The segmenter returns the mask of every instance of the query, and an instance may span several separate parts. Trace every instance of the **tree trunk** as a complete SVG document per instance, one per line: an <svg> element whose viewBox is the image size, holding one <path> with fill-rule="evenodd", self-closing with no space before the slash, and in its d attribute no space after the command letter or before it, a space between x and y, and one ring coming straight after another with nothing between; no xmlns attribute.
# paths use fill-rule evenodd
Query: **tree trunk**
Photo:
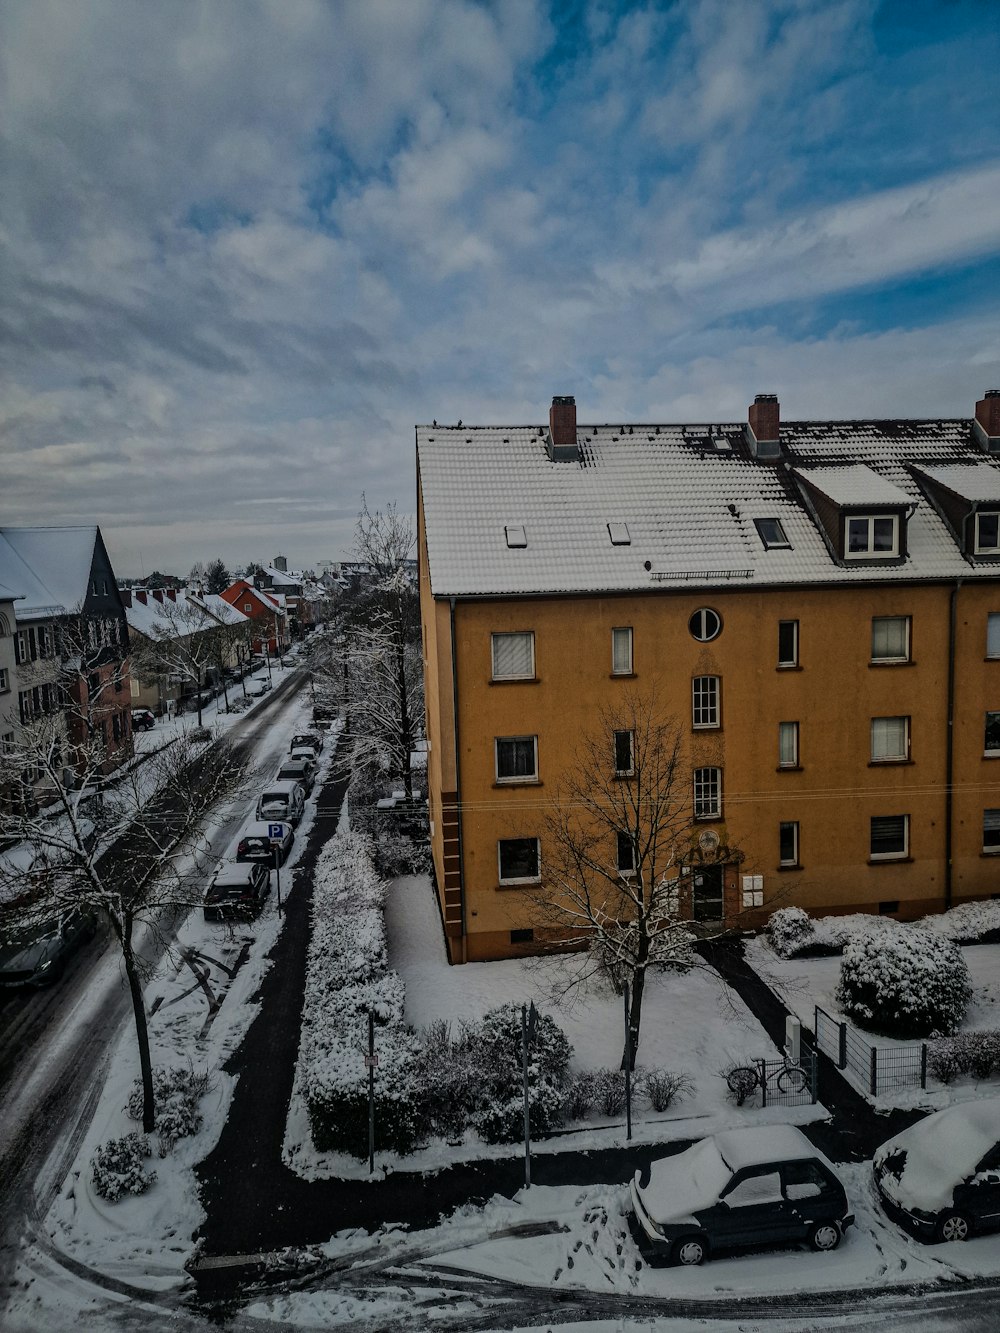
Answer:
<svg viewBox="0 0 1000 1333"><path fill-rule="evenodd" d="M131 925L124 925L121 940L123 958L133 1006L143 1091L143 1132L150 1133L155 1127L155 1105L147 1021L141 983L131 943Z"/></svg>

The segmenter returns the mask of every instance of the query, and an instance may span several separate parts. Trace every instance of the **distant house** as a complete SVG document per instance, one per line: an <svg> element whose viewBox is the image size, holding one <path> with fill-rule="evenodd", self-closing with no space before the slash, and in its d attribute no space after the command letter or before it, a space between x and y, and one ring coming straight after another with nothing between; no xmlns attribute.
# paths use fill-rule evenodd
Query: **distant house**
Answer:
<svg viewBox="0 0 1000 1333"><path fill-rule="evenodd" d="M287 611L283 594L271 594L257 588L245 579L238 579L218 595L252 621L254 630L253 651L277 656L290 646Z"/></svg>
<svg viewBox="0 0 1000 1333"><path fill-rule="evenodd" d="M99 734L105 746L104 770L111 771L132 751L128 665L129 640L123 605L99 527L0 528L0 583L11 595L0 607L0 614L12 637L13 663L7 666L8 689L2 692L2 738L9 743L22 729L43 716L58 717L65 750L65 766L71 773L75 767L74 748ZM28 774L26 780L33 785L37 775Z"/></svg>

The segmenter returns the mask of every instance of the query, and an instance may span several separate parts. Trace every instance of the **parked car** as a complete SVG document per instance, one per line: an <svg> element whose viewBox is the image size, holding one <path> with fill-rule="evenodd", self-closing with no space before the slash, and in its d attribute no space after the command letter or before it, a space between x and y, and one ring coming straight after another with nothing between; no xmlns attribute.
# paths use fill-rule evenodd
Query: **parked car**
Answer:
<svg viewBox="0 0 1000 1333"><path fill-rule="evenodd" d="M134 709L131 713L131 723L133 732L150 730L154 728L156 724L156 718L150 709Z"/></svg>
<svg viewBox="0 0 1000 1333"><path fill-rule="evenodd" d="M282 763L275 776L278 781L288 781L300 783L307 797L312 791L315 779L315 765L314 761L297 758L289 758Z"/></svg>
<svg viewBox="0 0 1000 1333"><path fill-rule="evenodd" d="M792 1125L771 1125L723 1132L693 1145L687 1150L652 1163L646 1185L638 1171L630 1185L632 1211L629 1221L638 1245L646 1256L688 1265L702 1263L713 1251L808 1242L815 1250L831 1250L839 1246L844 1230L855 1221L843 1186L828 1160Z"/></svg>
<svg viewBox="0 0 1000 1333"><path fill-rule="evenodd" d="M279 864L284 864L291 850L294 839L294 830L290 823L282 821L259 821L255 820L247 823L240 832L236 842L235 859L242 862L259 861L271 866L274 862L274 854L275 846L270 837L270 829L275 828L280 829L280 836L277 842L277 849L279 856Z"/></svg>
<svg viewBox="0 0 1000 1333"><path fill-rule="evenodd" d="M268 785L257 800L256 817L258 821L284 820L296 826L301 820L304 810L305 794L303 788L297 781L275 780Z"/></svg>
<svg viewBox="0 0 1000 1333"><path fill-rule="evenodd" d="M256 698L260 697L272 689L271 682L265 678L255 677L245 682L245 688L248 696Z"/></svg>
<svg viewBox="0 0 1000 1333"><path fill-rule="evenodd" d="M205 921L259 916L270 887L270 877L268 867L260 862L245 862L225 861L220 863L206 891L203 908Z"/></svg>
<svg viewBox="0 0 1000 1333"><path fill-rule="evenodd" d="M958 1104L932 1114L887 1141L876 1151L873 1161L874 1182L883 1207L890 1216L920 1238L942 1241L964 1240L976 1233L1000 1229L1000 1096Z"/></svg>
<svg viewBox="0 0 1000 1333"><path fill-rule="evenodd" d="M307 747L312 748L317 758L322 749L322 739L316 732L306 732L304 733L297 733L292 736L289 746L289 752L293 753L296 749Z"/></svg>
<svg viewBox="0 0 1000 1333"><path fill-rule="evenodd" d="M0 939L0 987L43 986L52 983L60 976L73 952L83 944L94 938L96 931L96 919L92 912L74 908L44 921L35 923Z"/></svg>

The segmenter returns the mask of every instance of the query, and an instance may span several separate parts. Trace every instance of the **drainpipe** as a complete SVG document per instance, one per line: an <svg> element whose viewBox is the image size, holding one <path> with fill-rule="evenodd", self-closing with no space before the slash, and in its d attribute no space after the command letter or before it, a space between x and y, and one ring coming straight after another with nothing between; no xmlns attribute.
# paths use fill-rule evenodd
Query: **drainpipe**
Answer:
<svg viewBox="0 0 1000 1333"><path fill-rule="evenodd" d="M456 599L453 595L450 599L450 624L453 706L453 720L455 751L456 801L461 919L461 942L462 962L467 961L467 907L464 882L464 848L463 831L461 767L459 735L459 716L457 690L457 651L455 623Z"/></svg>
<svg viewBox="0 0 1000 1333"><path fill-rule="evenodd" d="M949 910L952 905L953 788L955 675L957 615L957 599L962 580L957 578L950 592L948 660L947 710L946 765L945 857L944 910Z"/></svg>

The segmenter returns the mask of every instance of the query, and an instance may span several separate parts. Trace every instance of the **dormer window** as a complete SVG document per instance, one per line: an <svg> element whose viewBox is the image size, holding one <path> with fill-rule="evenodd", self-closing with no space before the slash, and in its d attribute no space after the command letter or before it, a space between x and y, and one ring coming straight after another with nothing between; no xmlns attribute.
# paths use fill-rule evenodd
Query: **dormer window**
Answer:
<svg viewBox="0 0 1000 1333"><path fill-rule="evenodd" d="M975 553L986 555L1000 555L1000 512L980 512L975 513Z"/></svg>
<svg viewBox="0 0 1000 1333"><path fill-rule="evenodd" d="M899 515L859 515L846 518L845 559L871 559L896 557L899 553Z"/></svg>
<svg viewBox="0 0 1000 1333"><path fill-rule="evenodd" d="M791 544L786 535L780 520L776 518L763 518L754 520L756 529L765 549L791 549Z"/></svg>

